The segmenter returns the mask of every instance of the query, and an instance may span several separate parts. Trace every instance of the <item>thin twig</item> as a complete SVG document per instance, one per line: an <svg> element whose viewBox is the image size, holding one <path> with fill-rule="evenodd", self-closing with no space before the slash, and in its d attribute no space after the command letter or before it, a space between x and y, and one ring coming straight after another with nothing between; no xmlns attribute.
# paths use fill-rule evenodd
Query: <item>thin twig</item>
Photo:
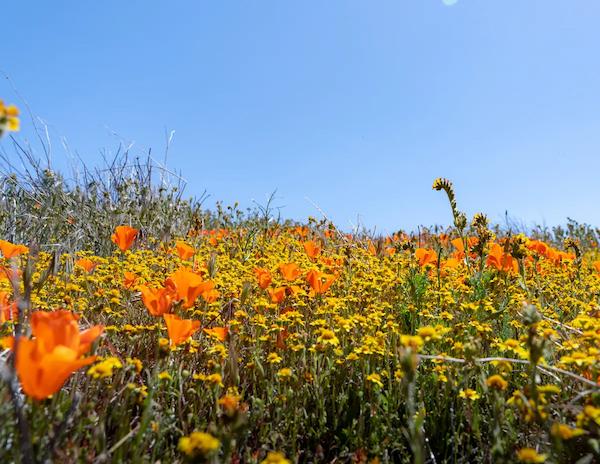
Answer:
<svg viewBox="0 0 600 464"><path fill-rule="evenodd" d="M93 462L98 464L101 463L106 462L113 453L128 440L137 432L140 426L138 425L132 429L122 438L105 453L102 454Z"/></svg>

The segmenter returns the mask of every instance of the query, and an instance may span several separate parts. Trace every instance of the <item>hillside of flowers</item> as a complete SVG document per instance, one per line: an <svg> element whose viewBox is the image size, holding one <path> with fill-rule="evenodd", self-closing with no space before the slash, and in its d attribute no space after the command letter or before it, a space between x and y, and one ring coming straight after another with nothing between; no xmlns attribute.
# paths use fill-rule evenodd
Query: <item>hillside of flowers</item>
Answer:
<svg viewBox="0 0 600 464"><path fill-rule="evenodd" d="M113 191L129 200L59 187L56 173L41 171L36 181L23 186L18 176L3 179L0 252L0 462L42 462L367 463L519 462L530 463L591 463L600 461L600 258L597 229L583 234L556 233L544 239L491 227L484 213L469 218L458 208L453 184L438 178L432 186L450 205L453 227L379 236L341 231L326 219L291 224L262 219L261 212L243 221L233 207L202 218L182 198L168 199L180 218L161 222L162 192L131 195L140 185ZM1 104L0 125L5 132L18 130L18 110Z"/></svg>

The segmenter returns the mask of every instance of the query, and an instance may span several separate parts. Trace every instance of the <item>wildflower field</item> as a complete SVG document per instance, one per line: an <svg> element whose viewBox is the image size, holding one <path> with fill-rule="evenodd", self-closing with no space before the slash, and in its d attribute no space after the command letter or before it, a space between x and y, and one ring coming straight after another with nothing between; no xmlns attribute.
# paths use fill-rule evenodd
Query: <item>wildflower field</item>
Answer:
<svg viewBox="0 0 600 464"><path fill-rule="evenodd" d="M591 463L600 461L600 262L598 229L571 223L567 228L533 230L530 235L491 226L483 213L468 219L458 208L452 183L439 178L432 185L449 202L454 226L379 236L341 231L327 219L296 223L274 220L268 205L245 213L234 206L210 212L181 195L181 188L154 182L152 166L126 156L107 173L88 171L80 184L70 185L57 173L33 163L29 169L0 178L0 377L0 462L159 462L274 463L302 462L403 463L537 462ZM17 109L1 105L0 124L4 131L18 130ZM22 162L28 152L13 141Z"/></svg>

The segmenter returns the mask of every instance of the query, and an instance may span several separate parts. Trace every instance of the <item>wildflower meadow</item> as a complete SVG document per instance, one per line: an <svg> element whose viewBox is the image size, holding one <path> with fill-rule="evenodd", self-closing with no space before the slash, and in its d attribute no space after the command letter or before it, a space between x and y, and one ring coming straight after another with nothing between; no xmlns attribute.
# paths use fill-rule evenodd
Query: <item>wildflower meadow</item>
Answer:
<svg viewBox="0 0 600 464"><path fill-rule="evenodd" d="M518 230L491 224L483 213L467 218L456 197L461 188L442 177L431 182L452 213L453 225L379 235L341 230L326 217L300 223L279 219L269 205L242 211L235 205L207 210L150 161L120 153L108 170L86 169L80 183L67 182L62 175L35 161L11 134L19 129L18 108L0 103L0 131L27 168L3 174L0 184L0 462L41 463L49 462L352 463L599 463L600 459L600 230L576 223L552 229Z"/></svg>

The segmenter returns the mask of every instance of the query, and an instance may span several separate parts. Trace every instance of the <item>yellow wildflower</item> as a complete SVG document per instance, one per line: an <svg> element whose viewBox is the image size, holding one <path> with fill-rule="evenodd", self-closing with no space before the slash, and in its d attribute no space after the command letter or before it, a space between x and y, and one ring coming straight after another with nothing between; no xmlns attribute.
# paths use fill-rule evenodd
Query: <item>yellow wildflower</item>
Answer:
<svg viewBox="0 0 600 464"><path fill-rule="evenodd" d="M277 353L271 352L267 357L267 362L271 364L276 364L281 362L282 360L282 359Z"/></svg>
<svg viewBox="0 0 600 464"><path fill-rule="evenodd" d="M405 347L409 347L417 351L423 346L424 342L423 338L417 335L418 336L405 335L401 335L400 339L400 343Z"/></svg>
<svg viewBox="0 0 600 464"><path fill-rule="evenodd" d="M123 366L119 359L115 357L109 357L94 365L88 369L87 374L93 377L94 379L111 377L113 374L113 369L121 369Z"/></svg>
<svg viewBox="0 0 600 464"><path fill-rule="evenodd" d="M570 427L566 424L554 423L551 428L551 433L553 437L559 438L563 440L568 440L587 433L583 429L579 428L574 428Z"/></svg>
<svg viewBox="0 0 600 464"><path fill-rule="evenodd" d="M291 461L287 459L283 453L272 451L268 453L266 458L262 461L261 460L261 464L291 464Z"/></svg>
<svg viewBox="0 0 600 464"><path fill-rule="evenodd" d="M381 381L381 377L380 375L376 373L372 373L366 377L366 380L379 386L379 387L383 387L384 386L382 382Z"/></svg>
<svg viewBox="0 0 600 464"><path fill-rule="evenodd" d="M127 364L130 365L134 366L135 369L137 373L140 373L142 369L143 365L141 361L137 358L131 358L127 357L126 360Z"/></svg>
<svg viewBox="0 0 600 464"><path fill-rule="evenodd" d="M284 380L290 378L292 375L292 370L289 368L281 368L277 373L277 377L280 379Z"/></svg>
<svg viewBox="0 0 600 464"><path fill-rule="evenodd" d="M538 463L543 463L546 459L546 455L542 454L538 454L536 450L531 448L523 448L517 451L517 458L520 462L533 464Z"/></svg>
<svg viewBox="0 0 600 464"><path fill-rule="evenodd" d="M202 432L193 432L188 436L180 438L178 446L179 450L190 457L203 456L208 456L218 450L221 444L219 440L210 434Z"/></svg>
<svg viewBox="0 0 600 464"><path fill-rule="evenodd" d="M161 380L172 380L172 376L166 371L163 371L158 374L158 378Z"/></svg>
<svg viewBox="0 0 600 464"><path fill-rule="evenodd" d="M199 374L195 374L193 375L193 379L200 380L204 381L204 382L222 387L224 387L223 383L222 382L222 377L220 373L214 373L209 375Z"/></svg>
<svg viewBox="0 0 600 464"><path fill-rule="evenodd" d="M474 390L469 388L467 389L461 389L459 393L459 397L473 401L474 401L480 398L480 395Z"/></svg>
<svg viewBox="0 0 600 464"><path fill-rule="evenodd" d="M508 387L508 382L500 375L496 374L489 377L486 381L486 385L491 388L493 389L500 390L504 390Z"/></svg>
<svg viewBox="0 0 600 464"><path fill-rule="evenodd" d="M334 331L323 328L319 328L320 334L316 342L321 345L325 345L338 346L339 344L339 340Z"/></svg>

